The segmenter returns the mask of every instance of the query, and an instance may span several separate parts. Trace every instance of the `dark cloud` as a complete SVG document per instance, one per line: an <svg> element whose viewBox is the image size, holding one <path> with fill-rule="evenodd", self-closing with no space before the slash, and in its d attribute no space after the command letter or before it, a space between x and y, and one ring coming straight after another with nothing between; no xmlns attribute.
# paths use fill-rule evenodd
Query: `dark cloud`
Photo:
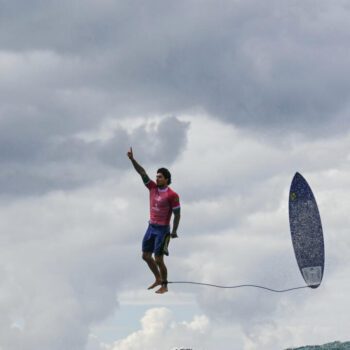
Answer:
<svg viewBox="0 0 350 350"><path fill-rule="evenodd" d="M209 112L212 116L245 127L272 132L279 137L297 131L308 135L341 132L349 129L348 104L350 91L347 76L349 51L348 47L349 7L341 3L315 2L281 4L277 2L238 2L202 3L200 9L197 2L180 1L175 4L162 1L152 1L143 6L136 1L124 2L67 1L55 2L31 1L30 5L18 1L6 2L1 3L0 58L0 151L0 189L3 194L40 193L59 188L73 188L104 178L129 166L124 153L131 144L134 148L136 157L142 163L170 164L178 157L186 144L187 124L175 118L163 118L161 123L150 127L143 125L130 133L119 127L109 140L87 141L76 136L83 132L94 132L108 119L131 118L135 116L172 115L195 108Z"/></svg>
<svg viewBox="0 0 350 350"><path fill-rule="evenodd" d="M134 1L120 3L87 1L82 7L79 1L50 3L35 1L29 6L23 6L22 2L4 2L2 6L0 44L3 49L21 53L29 51L53 52L59 57L51 76L46 78L53 91L48 97L53 102L52 109L57 111L64 102L56 96L58 88L73 90L66 97L66 102L78 97L79 88L91 89L93 96L100 95L101 106L92 108L105 113L113 109L120 113L174 113L198 107L228 122L251 128L269 130L282 128L285 133L297 130L307 134L328 134L348 129L348 103L350 91L348 76L348 40L350 9L345 3L314 2L282 4L271 0L267 2L239 2L223 1L219 4L194 2L182 1L173 4L155 1L143 5ZM34 82L40 74L34 76L33 91L40 89ZM84 122L81 118L74 116L73 120ZM72 118L71 111L67 111L67 118ZM97 122L91 115L90 123ZM83 112L81 105L75 111ZM79 100L82 106L87 100Z"/></svg>
<svg viewBox="0 0 350 350"><path fill-rule="evenodd" d="M162 163L171 164L178 156L186 145L188 123L180 121L174 117L162 119L159 123L154 123L150 130L145 124L135 129L131 134L124 129L120 128L116 130L111 138L105 141L86 141L76 136L53 136L49 133L45 136L45 129L28 129L26 133L24 128L17 134L13 125L3 129L1 141L0 160L3 169L0 174L0 188L2 194L29 194L42 193L55 189L66 189L78 187L111 176L115 176L115 172L131 167L125 153L132 144L140 162L151 163Z"/></svg>

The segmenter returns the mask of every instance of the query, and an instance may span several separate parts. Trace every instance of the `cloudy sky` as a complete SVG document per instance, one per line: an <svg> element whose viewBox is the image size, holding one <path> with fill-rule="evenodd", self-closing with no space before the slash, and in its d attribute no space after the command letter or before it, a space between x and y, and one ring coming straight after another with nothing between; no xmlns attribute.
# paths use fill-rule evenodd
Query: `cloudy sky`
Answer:
<svg viewBox="0 0 350 350"><path fill-rule="evenodd" d="M184 348L199 350L275 350L296 346L349 340L350 244L349 226L350 162L350 6L347 1L299 0L288 1L198 0L177 1L151 0L146 2L102 0L20 1L0 1L0 350L142 350L146 349L169 350ZM275 294L253 289L225 290L185 285L170 285L170 292L161 296L145 289L154 280L141 258L141 242L148 220L148 193L125 155L131 144L136 158L153 177L159 166L169 167L173 176L172 188L180 194L182 213L178 239L171 241L168 259L169 279L227 284L254 283L280 289L303 285L290 242L288 215L288 191L294 172L301 172L312 187L318 202L325 234L326 266L323 284L316 290L305 289L285 294Z"/></svg>

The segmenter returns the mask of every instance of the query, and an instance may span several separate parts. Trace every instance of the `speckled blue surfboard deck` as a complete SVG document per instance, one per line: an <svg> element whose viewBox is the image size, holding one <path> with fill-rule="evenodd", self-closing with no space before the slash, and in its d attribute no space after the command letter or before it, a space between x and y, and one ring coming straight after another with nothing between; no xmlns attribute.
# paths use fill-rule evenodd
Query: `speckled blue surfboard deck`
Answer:
<svg viewBox="0 0 350 350"><path fill-rule="evenodd" d="M319 212L315 198L310 187L301 174L297 172L292 181L290 189L289 202L289 218L292 241L297 262L301 273L307 285L313 288L317 288L320 284L323 277L325 256L324 249L324 243L322 226Z"/></svg>

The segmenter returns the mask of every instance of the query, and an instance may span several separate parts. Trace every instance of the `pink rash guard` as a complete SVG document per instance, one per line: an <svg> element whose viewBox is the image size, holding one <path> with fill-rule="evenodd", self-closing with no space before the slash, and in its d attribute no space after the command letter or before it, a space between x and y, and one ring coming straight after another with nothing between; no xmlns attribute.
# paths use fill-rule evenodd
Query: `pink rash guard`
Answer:
<svg viewBox="0 0 350 350"><path fill-rule="evenodd" d="M173 209L174 210L180 208L180 203L178 194L169 187L162 189L158 188L155 182L150 180L144 185L149 189L150 193L150 223L158 225L169 225Z"/></svg>

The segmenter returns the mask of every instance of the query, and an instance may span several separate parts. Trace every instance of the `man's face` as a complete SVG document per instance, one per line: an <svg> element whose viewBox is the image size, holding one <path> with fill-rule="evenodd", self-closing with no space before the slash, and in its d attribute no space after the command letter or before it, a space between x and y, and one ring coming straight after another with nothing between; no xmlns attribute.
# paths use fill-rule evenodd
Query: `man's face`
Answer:
<svg viewBox="0 0 350 350"><path fill-rule="evenodd" d="M163 174L159 173L157 173L156 178L156 182L158 187L162 187L167 186L168 181L164 176Z"/></svg>

